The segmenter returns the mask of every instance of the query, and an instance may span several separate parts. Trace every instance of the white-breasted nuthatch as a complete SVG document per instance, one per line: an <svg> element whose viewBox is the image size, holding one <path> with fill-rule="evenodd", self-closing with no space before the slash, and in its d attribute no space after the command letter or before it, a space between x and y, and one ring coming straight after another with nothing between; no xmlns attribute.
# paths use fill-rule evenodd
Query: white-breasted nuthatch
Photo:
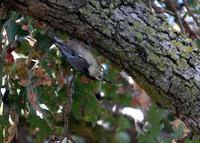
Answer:
<svg viewBox="0 0 200 143"><path fill-rule="evenodd" d="M48 34L48 35L59 49L64 57L71 65L73 67L77 70L87 75L88 76L97 80L103 80L107 81L104 78L103 71L101 70L103 70L97 63L96 59L95 59L87 48L87 45L82 42L78 40L70 40L65 43L54 35L55 34L49 33Z"/></svg>

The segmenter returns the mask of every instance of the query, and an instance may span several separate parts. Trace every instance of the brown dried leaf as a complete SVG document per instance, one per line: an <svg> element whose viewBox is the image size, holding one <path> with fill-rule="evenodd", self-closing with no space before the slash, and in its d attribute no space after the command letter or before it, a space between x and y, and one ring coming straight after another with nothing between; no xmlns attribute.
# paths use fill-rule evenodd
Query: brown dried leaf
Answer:
<svg viewBox="0 0 200 143"><path fill-rule="evenodd" d="M28 80L26 79L20 79L20 83L19 84L24 87L26 87L28 83Z"/></svg>
<svg viewBox="0 0 200 143"><path fill-rule="evenodd" d="M37 68L36 70L35 68L34 74L33 72L34 76L39 77L44 77L45 75L45 70L41 68Z"/></svg>
<svg viewBox="0 0 200 143"><path fill-rule="evenodd" d="M50 77L48 76L46 76L46 77L42 79L42 85L52 86L50 85L52 85L52 81Z"/></svg>
<svg viewBox="0 0 200 143"><path fill-rule="evenodd" d="M38 28L44 29L47 29L48 27L44 22L38 21L35 23L35 26Z"/></svg>
<svg viewBox="0 0 200 143"><path fill-rule="evenodd" d="M144 110L142 111L147 111L151 102L151 99L150 98L144 90L136 83L136 82L132 85L134 90L132 94L133 94L132 99L132 105L135 106L139 106Z"/></svg>
<svg viewBox="0 0 200 143"><path fill-rule="evenodd" d="M35 68L34 74L33 72L34 76L38 77L38 81L34 84L34 87L41 86L39 85L44 85L51 86L52 85L52 81L51 77L47 74L45 70L41 68L37 68L36 70Z"/></svg>
<svg viewBox="0 0 200 143"><path fill-rule="evenodd" d="M80 81L85 84L88 84L91 80L85 76L81 76Z"/></svg>
<svg viewBox="0 0 200 143"><path fill-rule="evenodd" d="M20 79L26 79L28 75L28 70L26 66L26 59L20 58L21 59L17 59L16 62L16 74L19 78Z"/></svg>
<svg viewBox="0 0 200 143"><path fill-rule="evenodd" d="M15 124L11 125L8 129L9 137L8 135L7 141L8 143L12 142L12 141L14 138L16 134L17 130L17 126Z"/></svg>
<svg viewBox="0 0 200 143"><path fill-rule="evenodd" d="M13 64L14 60L14 58L12 54L11 53L7 53L4 58L5 58L5 63L8 65Z"/></svg>
<svg viewBox="0 0 200 143"><path fill-rule="evenodd" d="M30 89L28 92L28 100L31 105L32 105L35 110L39 110L40 112L40 109L37 103L37 94L35 93Z"/></svg>

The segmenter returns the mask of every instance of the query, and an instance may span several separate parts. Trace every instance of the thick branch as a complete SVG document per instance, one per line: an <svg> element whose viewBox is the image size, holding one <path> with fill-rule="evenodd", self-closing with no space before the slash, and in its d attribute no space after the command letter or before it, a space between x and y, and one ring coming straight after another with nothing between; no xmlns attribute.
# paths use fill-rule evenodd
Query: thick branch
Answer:
<svg viewBox="0 0 200 143"><path fill-rule="evenodd" d="M150 96L164 107L172 110L188 124L193 130L200 133L200 70L199 72L200 62L199 49L192 44L192 42L180 34L171 30L162 17L155 17L148 8L137 0L129 0L128 2L117 0L111 3L103 0L99 1L91 0L85 1L83 0L79 3L70 3L68 0L64 1L49 0L44 1L34 0L28 1L30 0L5 0L7 5L12 9L18 10L23 13L30 15L39 20L43 21L52 26L67 32L79 38L93 46L100 52L111 60L130 73L138 83L140 83Z"/></svg>

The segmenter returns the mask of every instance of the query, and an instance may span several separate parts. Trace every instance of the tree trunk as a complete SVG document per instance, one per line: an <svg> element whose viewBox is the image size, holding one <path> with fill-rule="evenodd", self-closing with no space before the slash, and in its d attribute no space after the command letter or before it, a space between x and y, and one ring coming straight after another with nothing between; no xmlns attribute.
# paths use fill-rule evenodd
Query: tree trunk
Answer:
<svg viewBox="0 0 200 143"><path fill-rule="evenodd" d="M1 4L12 10L17 10L25 14L29 15L54 27L63 30L93 46L95 48L101 53L127 71L146 91L151 97L153 99L163 107L171 110L185 122L193 131L193 132L200 133L200 55L199 57L200 50L188 39L179 33L170 29L163 16L157 16L150 11L140 0L113 0L112 2L105 0L95 1L97 0L24 0L4 0Z"/></svg>

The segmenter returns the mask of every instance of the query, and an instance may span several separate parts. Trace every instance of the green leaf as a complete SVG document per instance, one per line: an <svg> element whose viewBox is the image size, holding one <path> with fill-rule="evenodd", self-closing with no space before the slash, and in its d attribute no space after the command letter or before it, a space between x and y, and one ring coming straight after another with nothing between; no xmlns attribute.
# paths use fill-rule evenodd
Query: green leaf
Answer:
<svg viewBox="0 0 200 143"><path fill-rule="evenodd" d="M95 93L98 89L98 81L91 81L91 82L87 84L83 84L80 79L80 78L77 77L75 81L75 88L74 86L75 95L73 95L73 99L72 112L73 116L78 120L82 119L89 122L96 123L96 122L98 119L98 117L102 115L104 111L100 104L97 100L95 96Z"/></svg>
<svg viewBox="0 0 200 143"><path fill-rule="evenodd" d="M149 123L149 127L147 129L148 131L146 133L142 134L141 133L138 137L138 143L146 143L146 142L150 143L161 142L162 138L158 137L160 136L160 132L162 128L163 130L163 125L161 123L163 117L162 116L162 110L158 109L155 105L152 105L148 113L147 119Z"/></svg>
<svg viewBox="0 0 200 143"><path fill-rule="evenodd" d="M27 56L29 53L34 52L31 50L33 50L29 43L27 42L29 41L24 40L25 41L21 41L19 44L19 45L16 50L17 53L23 54Z"/></svg>
<svg viewBox="0 0 200 143"><path fill-rule="evenodd" d="M192 139L186 139L184 143L200 143L200 139L198 138L193 138L195 139L190 140Z"/></svg>
<svg viewBox="0 0 200 143"><path fill-rule="evenodd" d="M174 130L174 132L172 136L172 138L176 140L180 139L183 135L184 131L184 124L182 123L180 124L179 124L178 128Z"/></svg>
<svg viewBox="0 0 200 143"><path fill-rule="evenodd" d="M43 142L48 136L52 131L51 129L45 120L40 118L34 114L32 113L30 113L28 117L28 120L30 124L30 128L33 130L36 130L36 127L38 131L37 131L36 135L36 139L37 141L35 142Z"/></svg>
<svg viewBox="0 0 200 143"><path fill-rule="evenodd" d="M119 143L131 143L131 141L130 136L126 133L128 132L120 132L116 134L116 138Z"/></svg>
<svg viewBox="0 0 200 143"><path fill-rule="evenodd" d="M148 120L151 126L151 132L154 137L158 136L160 132L160 123L162 119L162 111L155 106L154 105L152 106L151 107L148 113Z"/></svg>
<svg viewBox="0 0 200 143"><path fill-rule="evenodd" d="M15 22L20 16L21 15L15 12L12 12L11 16L3 26L5 29L6 30L9 43L14 40L15 40L15 36L17 35L22 36L27 35L27 32L21 29L22 28L18 26Z"/></svg>
<svg viewBox="0 0 200 143"><path fill-rule="evenodd" d="M56 97L56 96L51 86L40 86L35 90L37 90L37 94L40 95L36 98L38 98L38 102L41 104L44 104L49 108L50 112L56 112L59 108L59 97Z"/></svg>
<svg viewBox="0 0 200 143"><path fill-rule="evenodd" d="M50 47L52 43L48 37L48 36L44 34L36 33L35 38L37 39L38 47L39 49L37 50L39 50L43 53L44 53L48 52L49 48Z"/></svg>
<svg viewBox="0 0 200 143"><path fill-rule="evenodd" d="M113 121L113 123L117 122L116 123L118 126L117 125L118 129L117 127L118 131L121 131L127 129L132 125L130 123L127 119L127 118L119 116L117 119L115 117L116 121Z"/></svg>

